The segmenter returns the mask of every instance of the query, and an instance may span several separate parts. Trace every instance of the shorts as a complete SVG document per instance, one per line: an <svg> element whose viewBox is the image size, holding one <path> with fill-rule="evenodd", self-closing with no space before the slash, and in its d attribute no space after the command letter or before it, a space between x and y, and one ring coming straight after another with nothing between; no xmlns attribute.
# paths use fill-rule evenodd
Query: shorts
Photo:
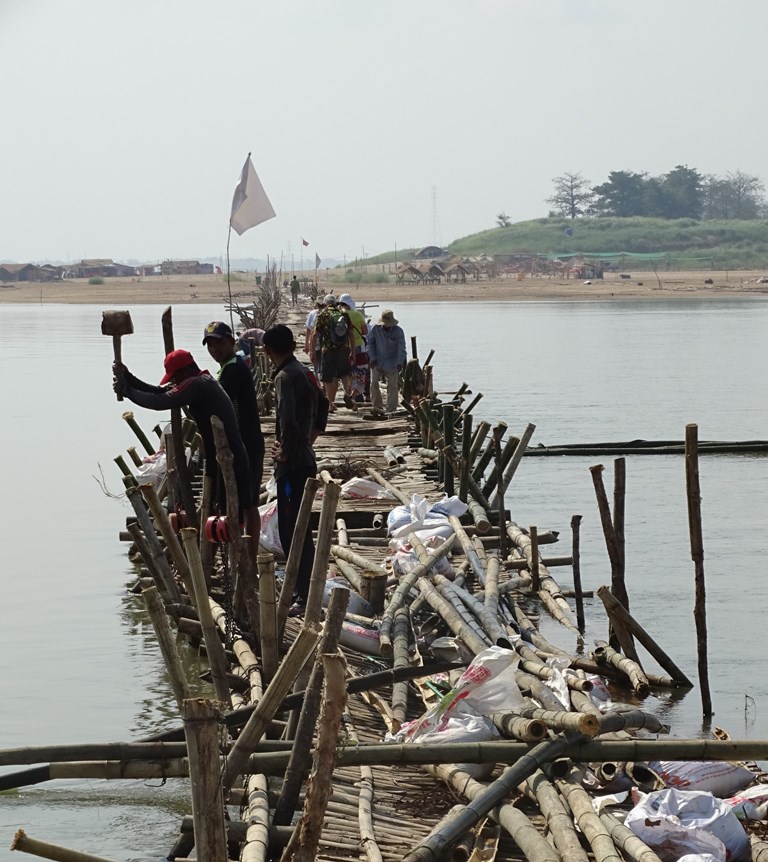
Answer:
<svg viewBox="0 0 768 862"><path fill-rule="evenodd" d="M351 367L348 348L343 347L342 348L330 349L323 351L321 355L320 366L320 377L322 382L326 383L345 376L349 375L351 371Z"/></svg>

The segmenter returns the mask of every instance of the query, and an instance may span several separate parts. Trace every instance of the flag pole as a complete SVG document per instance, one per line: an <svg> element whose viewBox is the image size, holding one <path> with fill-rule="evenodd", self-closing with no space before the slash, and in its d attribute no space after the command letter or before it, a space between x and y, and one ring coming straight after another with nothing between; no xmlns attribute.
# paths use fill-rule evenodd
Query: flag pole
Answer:
<svg viewBox="0 0 768 862"><path fill-rule="evenodd" d="M302 236L300 239L300 257L301 273L303 279L303 255L304 239Z"/></svg>
<svg viewBox="0 0 768 862"><path fill-rule="evenodd" d="M232 299L230 275L230 241L232 229L231 222L230 220L227 237L226 250L227 274L227 283L230 317L230 322L233 335L235 330L234 329L232 305Z"/></svg>

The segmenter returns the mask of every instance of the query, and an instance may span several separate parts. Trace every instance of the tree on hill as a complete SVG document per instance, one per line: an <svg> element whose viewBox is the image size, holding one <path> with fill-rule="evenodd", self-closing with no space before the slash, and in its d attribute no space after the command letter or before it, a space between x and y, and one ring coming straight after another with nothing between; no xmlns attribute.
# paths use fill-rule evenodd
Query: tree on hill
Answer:
<svg viewBox="0 0 768 862"><path fill-rule="evenodd" d="M720 219L753 219L763 217L766 210L765 185L759 177L741 171L727 172L725 177L710 175L703 178L703 218Z"/></svg>
<svg viewBox="0 0 768 862"><path fill-rule="evenodd" d="M677 165L673 170L664 175L661 181L662 200L663 212L659 213L662 217L675 219L684 218L701 219L703 211L703 177L696 169L692 169L685 165Z"/></svg>
<svg viewBox="0 0 768 862"><path fill-rule="evenodd" d="M647 174L628 171L611 171L607 182L593 188L595 198L593 209L599 215L625 217L644 215L647 203L646 196Z"/></svg>
<svg viewBox="0 0 768 862"><path fill-rule="evenodd" d="M583 177L581 173L567 172L560 176L553 178L554 188L554 194L546 200L554 209L556 213L572 219L587 213L590 209L594 196L590 181Z"/></svg>
<svg viewBox="0 0 768 862"><path fill-rule="evenodd" d="M498 227L509 227L511 223L509 216L507 216L505 212L501 211L496 217L496 222Z"/></svg>

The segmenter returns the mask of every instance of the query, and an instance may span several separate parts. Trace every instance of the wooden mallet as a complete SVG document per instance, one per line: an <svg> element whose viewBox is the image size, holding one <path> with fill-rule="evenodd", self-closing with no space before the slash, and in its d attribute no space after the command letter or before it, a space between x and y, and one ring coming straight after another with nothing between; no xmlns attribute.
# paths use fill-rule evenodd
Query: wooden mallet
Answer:
<svg viewBox="0 0 768 862"><path fill-rule="evenodd" d="M110 335L113 339L114 358L116 362L122 363L121 346L121 336L132 334L134 331L132 320L129 311L112 311L103 311L101 329L103 335ZM124 401L122 394L117 394L117 401Z"/></svg>

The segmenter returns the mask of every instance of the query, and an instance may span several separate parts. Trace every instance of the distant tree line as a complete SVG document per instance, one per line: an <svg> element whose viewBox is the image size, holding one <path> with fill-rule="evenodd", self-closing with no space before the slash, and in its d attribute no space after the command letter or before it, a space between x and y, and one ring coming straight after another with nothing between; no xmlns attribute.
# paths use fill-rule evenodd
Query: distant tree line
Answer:
<svg viewBox="0 0 768 862"><path fill-rule="evenodd" d="M759 177L740 171L727 172L724 176L705 174L685 165L678 165L672 170L658 177L630 171L611 171L606 182L595 186L580 173L566 173L553 179L554 191L547 201L552 207L552 214L575 218L586 215L623 217L640 216L674 219L682 218L701 219L755 219L768 217L768 204L763 181Z"/></svg>

